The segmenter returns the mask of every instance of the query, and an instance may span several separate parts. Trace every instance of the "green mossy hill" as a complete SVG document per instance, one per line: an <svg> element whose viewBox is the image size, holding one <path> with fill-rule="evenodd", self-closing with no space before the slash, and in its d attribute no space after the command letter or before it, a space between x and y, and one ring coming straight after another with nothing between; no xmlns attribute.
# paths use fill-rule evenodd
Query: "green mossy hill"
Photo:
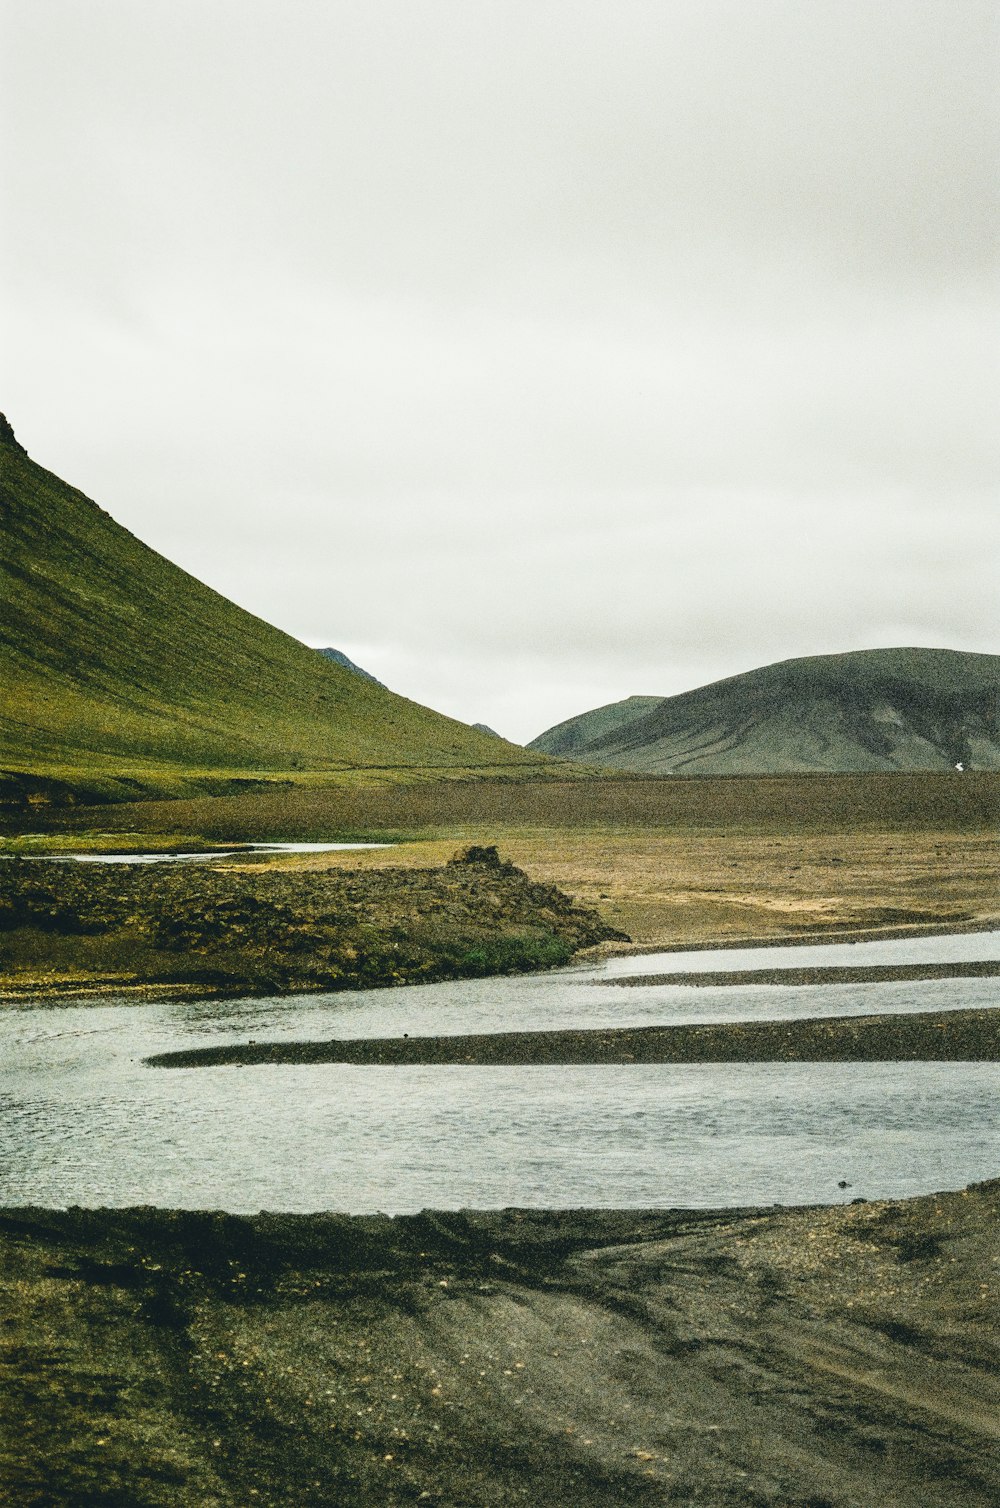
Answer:
<svg viewBox="0 0 1000 1508"><path fill-rule="evenodd" d="M333 662L222 597L137 540L91 500L32 461L0 415L0 677L4 692L0 721L0 781L13 797L44 799L63 788L102 795L151 790L171 792L212 776L253 778L352 769L538 769L540 760L407 700Z"/></svg>
<svg viewBox="0 0 1000 1508"><path fill-rule="evenodd" d="M1000 770L1000 656L935 649L882 649L783 661L667 699L636 697L571 718L540 735L527 746L539 752L630 771L688 774L739 774L948 770L960 764L966 769Z"/></svg>
<svg viewBox="0 0 1000 1508"><path fill-rule="evenodd" d="M477 848L439 869L300 872L212 867L92 866L10 859L0 867L0 970L9 991L36 994L47 990L164 984L181 984L250 992L367 987L533 970L567 962L579 948L622 936L553 886L533 883L522 871L500 860L494 848Z"/></svg>

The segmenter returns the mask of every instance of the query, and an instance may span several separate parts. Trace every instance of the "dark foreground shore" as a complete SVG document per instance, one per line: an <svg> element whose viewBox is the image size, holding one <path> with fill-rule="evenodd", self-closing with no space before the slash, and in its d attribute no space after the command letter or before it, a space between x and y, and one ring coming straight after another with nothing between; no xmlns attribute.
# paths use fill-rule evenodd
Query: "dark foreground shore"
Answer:
<svg viewBox="0 0 1000 1508"><path fill-rule="evenodd" d="M506 1212L405 1217L237 1216L156 1211L0 1211L0 1397L0 1501L43 1508L306 1508L374 1508L422 1503L458 1508L505 1508L516 1503L601 1508L686 1504L797 1508L983 1508L1000 1500L1000 1388L996 1267L1000 1224L1000 1182L934 1197L823 1208L708 1212Z"/></svg>
<svg viewBox="0 0 1000 1508"><path fill-rule="evenodd" d="M989 1008L889 1016L833 1017L763 1022L383 1038L237 1044L164 1053L145 1060L156 1067L185 1068L231 1065L349 1063L369 1065L596 1065L655 1063L928 1061L1000 1061L1000 1009Z"/></svg>

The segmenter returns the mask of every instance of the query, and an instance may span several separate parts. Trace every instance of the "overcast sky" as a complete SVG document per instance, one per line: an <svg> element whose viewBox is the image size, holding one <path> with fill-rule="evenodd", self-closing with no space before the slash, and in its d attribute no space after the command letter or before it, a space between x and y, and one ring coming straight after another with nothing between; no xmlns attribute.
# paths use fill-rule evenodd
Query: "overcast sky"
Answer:
<svg viewBox="0 0 1000 1508"><path fill-rule="evenodd" d="M997 14L992 0L609 0L2 0L3 223L0 404L34 458L82 488L143 539L241 604L313 645L337 645L399 692L522 741L569 715L634 693L666 695L791 655L905 644L1000 652L998 463Z"/></svg>

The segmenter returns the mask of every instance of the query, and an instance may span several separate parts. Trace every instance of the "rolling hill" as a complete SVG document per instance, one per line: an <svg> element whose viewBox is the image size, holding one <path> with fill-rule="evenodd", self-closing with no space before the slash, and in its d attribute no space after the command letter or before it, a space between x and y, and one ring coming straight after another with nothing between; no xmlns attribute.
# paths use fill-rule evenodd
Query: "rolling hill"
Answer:
<svg viewBox="0 0 1000 1508"><path fill-rule="evenodd" d="M110 795L145 789L170 792L232 779L301 778L307 772L459 770L531 772L544 761L399 696L345 668L233 604L143 544L86 496L32 461L0 415L0 788L29 795L61 790Z"/></svg>
<svg viewBox="0 0 1000 1508"><path fill-rule="evenodd" d="M527 746L535 751L619 769L655 773L702 774L943 770L962 764L964 768L1000 770L1000 656L898 647L784 661L669 698L635 697L573 717L544 732Z"/></svg>

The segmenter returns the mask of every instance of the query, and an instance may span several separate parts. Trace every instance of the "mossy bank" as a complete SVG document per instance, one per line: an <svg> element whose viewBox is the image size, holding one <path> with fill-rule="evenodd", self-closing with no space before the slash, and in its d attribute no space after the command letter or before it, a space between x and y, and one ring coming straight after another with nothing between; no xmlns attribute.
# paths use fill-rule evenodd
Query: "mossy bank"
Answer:
<svg viewBox="0 0 1000 1508"><path fill-rule="evenodd" d="M488 848L472 848L440 868L289 872L204 864L193 866L98 866L11 859L0 865L0 972L6 997L162 985L251 993L372 987L539 969L567 962L578 949L623 936L554 886L535 883Z"/></svg>

